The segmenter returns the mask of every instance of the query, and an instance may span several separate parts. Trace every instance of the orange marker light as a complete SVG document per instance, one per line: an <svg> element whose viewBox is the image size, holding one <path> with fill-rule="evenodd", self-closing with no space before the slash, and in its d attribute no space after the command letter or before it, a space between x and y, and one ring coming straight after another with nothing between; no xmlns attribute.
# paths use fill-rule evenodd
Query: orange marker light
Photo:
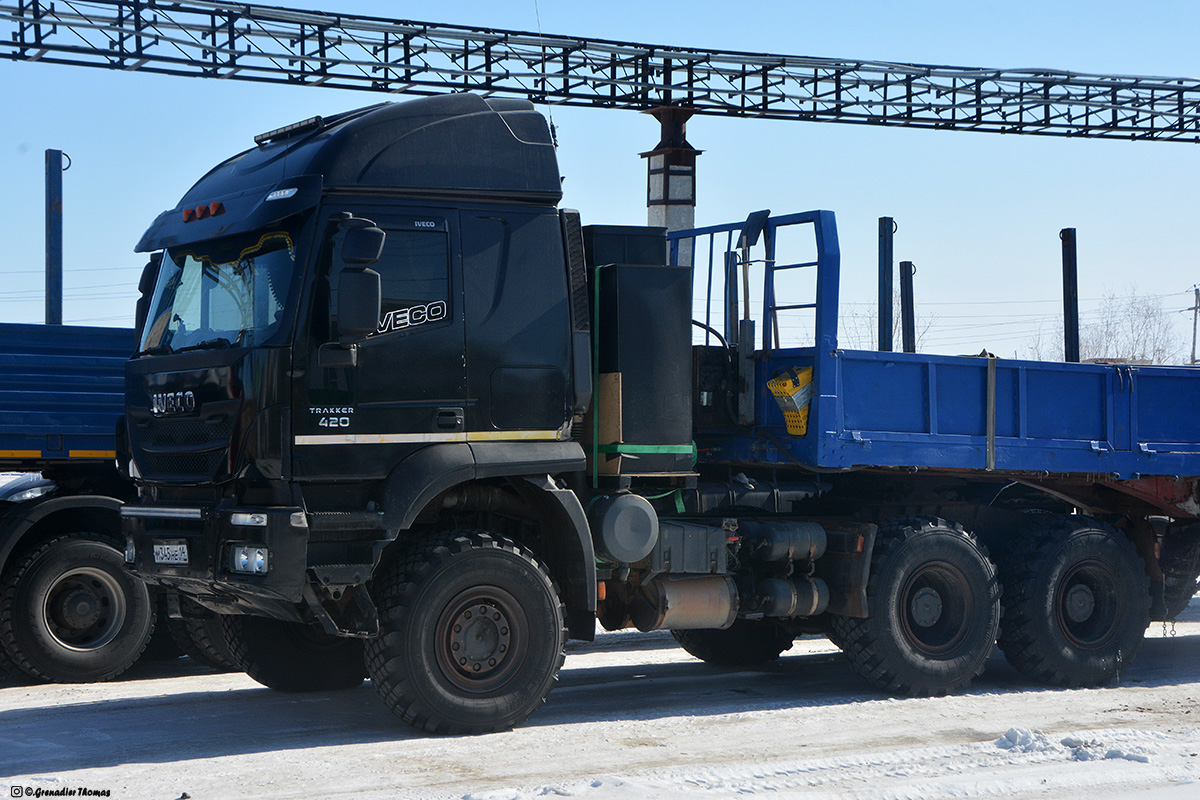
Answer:
<svg viewBox="0 0 1200 800"><path fill-rule="evenodd" d="M211 202L208 207L210 215L215 217L224 214L225 210L224 204L218 201Z"/></svg>
<svg viewBox="0 0 1200 800"><path fill-rule="evenodd" d="M184 223L190 222L196 219L196 214L195 209L191 208L186 208L182 210L182 219Z"/></svg>
<svg viewBox="0 0 1200 800"><path fill-rule="evenodd" d="M209 206L205 205L197 206L195 210L197 220L206 218L210 215L210 211Z"/></svg>

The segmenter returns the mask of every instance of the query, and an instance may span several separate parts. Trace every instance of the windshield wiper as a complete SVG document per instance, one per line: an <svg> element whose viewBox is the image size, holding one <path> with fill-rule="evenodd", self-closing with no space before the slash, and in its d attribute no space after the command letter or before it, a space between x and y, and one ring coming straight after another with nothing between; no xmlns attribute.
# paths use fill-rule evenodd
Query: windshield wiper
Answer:
<svg viewBox="0 0 1200 800"><path fill-rule="evenodd" d="M145 349L135 354L134 358L138 357L154 355L171 354L175 352L169 344L160 344Z"/></svg>
<svg viewBox="0 0 1200 800"><path fill-rule="evenodd" d="M227 349L233 346L228 339L221 337L217 338L182 347L174 351L177 353L191 350L210 349Z"/></svg>

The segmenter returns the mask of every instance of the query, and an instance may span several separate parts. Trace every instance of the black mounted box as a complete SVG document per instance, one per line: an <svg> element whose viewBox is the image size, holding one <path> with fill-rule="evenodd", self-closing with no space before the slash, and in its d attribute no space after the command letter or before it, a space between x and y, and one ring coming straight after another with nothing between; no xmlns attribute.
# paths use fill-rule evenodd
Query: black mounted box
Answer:
<svg viewBox="0 0 1200 800"><path fill-rule="evenodd" d="M586 264L590 267L606 264L664 265L668 260L666 229L660 227L614 226L591 225L582 227Z"/></svg>

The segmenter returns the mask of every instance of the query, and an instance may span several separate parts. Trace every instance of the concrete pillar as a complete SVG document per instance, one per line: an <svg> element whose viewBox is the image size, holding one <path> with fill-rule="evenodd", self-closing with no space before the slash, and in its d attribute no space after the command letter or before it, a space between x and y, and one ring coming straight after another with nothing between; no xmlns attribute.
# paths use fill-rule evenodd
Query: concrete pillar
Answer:
<svg viewBox="0 0 1200 800"><path fill-rule="evenodd" d="M660 122L661 130L660 142L653 150L640 154L648 163L647 201L649 225L676 231L695 227L696 182L695 177L696 156L702 152L692 147L686 140L686 122L693 112L687 109L666 105L650 112ZM693 255L691 243L680 242L679 265L692 266Z"/></svg>

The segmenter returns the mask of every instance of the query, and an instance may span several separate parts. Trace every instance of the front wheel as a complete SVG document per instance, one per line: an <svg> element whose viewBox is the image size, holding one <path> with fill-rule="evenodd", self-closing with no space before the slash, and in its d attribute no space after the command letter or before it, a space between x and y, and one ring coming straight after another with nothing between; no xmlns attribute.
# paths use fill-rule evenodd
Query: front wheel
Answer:
<svg viewBox="0 0 1200 800"><path fill-rule="evenodd" d="M1128 538L1103 522L1084 516L1042 518L1013 542L1000 566L1004 589L1004 617L998 642L1008 661L1021 673L1045 683L1062 686L1093 686L1106 684L1137 657L1149 619L1149 581L1141 558Z"/></svg>
<svg viewBox="0 0 1200 800"><path fill-rule="evenodd" d="M548 573L528 550L502 536L480 531L459 531L444 534L385 566L373 580L375 600L380 615L381 635L367 642L367 662L373 684L394 714L418 728L435 733L474 734L507 729L519 724L543 704L564 661L566 634L562 601Z"/></svg>
<svg viewBox="0 0 1200 800"><path fill-rule="evenodd" d="M254 616L238 615L221 615L226 644L237 666L262 685L282 692L305 692L347 689L359 686L366 676L362 640L336 637L310 625Z"/></svg>
<svg viewBox="0 0 1200 800"><path fill-rule="evenodd" d="M929 517L904 517L882 523L872 558L868 589L868 618L834 617L831 639L841 647L857 673L870 683L890 693L919 696L944 694L963 688L982 670L996 640L1000 610L996 571L981 544L955 524Z"/></svg>
<svg viewBox="0 0 1200 800"><path fill-rule="evenodd" d="M144 651L155 628L155 604L146 585L130 576L124 569L123 554L102 537L77 534L54 539L20 557L0 583L0 641L9 664L35 679L53 682L91 682L111 679L128 669Z"/></svg>

